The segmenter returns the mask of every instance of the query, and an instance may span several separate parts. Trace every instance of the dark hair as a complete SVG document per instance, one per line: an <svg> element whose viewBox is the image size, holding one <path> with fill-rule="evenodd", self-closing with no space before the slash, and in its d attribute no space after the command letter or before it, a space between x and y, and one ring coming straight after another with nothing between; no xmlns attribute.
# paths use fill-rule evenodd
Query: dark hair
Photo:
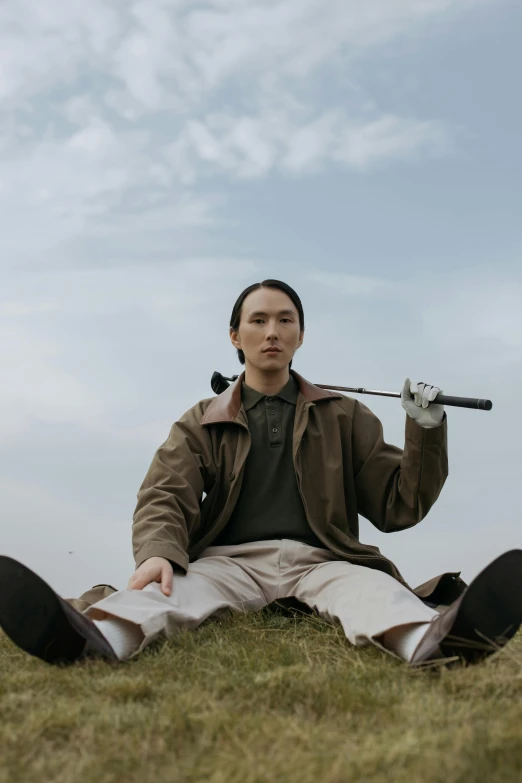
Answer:
<svg viewBox="0 0 522 783"><path fill-rule="evenodd" d="M245 299L252 291L264 288L278 289L287 294L297 309L300 323L300 331L304 331L304 313L301 301L297 293L286 283L276 280L269 279L260 283L256 283L248 287L241 293L234 306L230 321L230 326L235 332L239 330L242 307ZM243 365L245 364L245 356L243 350L239 349L237 350L239 362ZM289 366L291 369L292 361Z"/></svg>

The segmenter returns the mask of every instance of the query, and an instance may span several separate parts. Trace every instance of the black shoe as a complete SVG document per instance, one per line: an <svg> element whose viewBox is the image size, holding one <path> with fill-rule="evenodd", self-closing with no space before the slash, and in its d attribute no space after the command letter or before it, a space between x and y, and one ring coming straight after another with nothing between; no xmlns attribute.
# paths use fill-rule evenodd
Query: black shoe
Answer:
<svg viewBox="0 0 522 783"><path fill-rule="evenodd" d="M457 656L472 664L495 652L506 644L515 634L522 623L522 550L515 549L504 553L487 566L470 584L461 596L434 618L414 653L409 665L417 666L430 662Z"/></svg>
<svg viewBox="0 0 522 783"><path fill-rule="evenodd" d="M119 660L112 647L90 618L77 611L58 595L52 589L43 579L21 563L7 556L0 556L0 626L13 642L28 653L51 664L72 663L80 658L99 657L115 661Z"/></svg>

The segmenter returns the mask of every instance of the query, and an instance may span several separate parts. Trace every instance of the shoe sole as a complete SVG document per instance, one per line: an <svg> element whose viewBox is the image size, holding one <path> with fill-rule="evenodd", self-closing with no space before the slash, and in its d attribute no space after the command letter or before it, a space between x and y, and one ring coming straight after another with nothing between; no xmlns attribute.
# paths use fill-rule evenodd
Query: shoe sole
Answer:
<svg viewBox="0 0 522 783"><path fill-rule="evenodd" d="M466 661L473 662L495 652L513 637L522 623L522 550L511 550L498 557L481 572L472 582L463 596L451 629L439 646L446 657L456 656L463 657Z"/></svg>
<svg viewBox="0 0 522 783"><path fill-rule="evenodd" d="M71 613L69 617L68 606L43 579L21 563L7 556L0 556L0 626L14 643L28 653L49 663L71 663L80 658L88 640L71 623L82 623L71 615L76 611L70 606Z"/></svg>

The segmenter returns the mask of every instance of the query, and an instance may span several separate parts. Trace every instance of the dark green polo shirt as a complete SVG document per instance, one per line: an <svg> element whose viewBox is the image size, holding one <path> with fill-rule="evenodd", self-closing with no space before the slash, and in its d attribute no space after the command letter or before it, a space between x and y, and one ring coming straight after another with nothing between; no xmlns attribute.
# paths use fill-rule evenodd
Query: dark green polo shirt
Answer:
<svg viewBox="0 0 522 783"><path fill-rule="evenodd" d="M292 453L293 432L298 392L298 384L291 374L289 380L279 393L271 397L263 394L242 383L242 400L246 413L252 440L238 502L228 523L211 545L232 545L260 540L279 539L293 539L316 547L325 548L310 528L305 513L296 478Z"/></svg>

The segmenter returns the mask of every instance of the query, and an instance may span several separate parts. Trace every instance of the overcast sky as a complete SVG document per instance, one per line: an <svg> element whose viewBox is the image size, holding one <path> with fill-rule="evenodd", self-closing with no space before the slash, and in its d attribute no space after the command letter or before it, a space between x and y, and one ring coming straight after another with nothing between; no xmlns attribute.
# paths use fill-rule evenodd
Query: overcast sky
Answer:
<svg viewBox="0 0 522 783"><path fill-rule="evenodd" d="M214 369L230 375L242 371L227 335L232 305L245 286L273 276L296 288L305 308L306 333L293 367L312 382L400 390L406 376L438 385L449 394L492 398L491 413L448 408L450 474L440 498L425 520L413 530L386 536L362 520L361 540L379 546L414 586L445 570L458 570L468 582L496 555L522 544L520 395L522 383L521 93L521 0L148 0L141 2L93 0L8 0L0 6L0 405L1 552L22 559L65 597L76 596L98 582L124 588L134 568L130 533L136 494L156 450L177 418L200 399L212 396L210 378ZM359 396L382 420L387 441L403 446L405 414L398 400Z"/></svg>

